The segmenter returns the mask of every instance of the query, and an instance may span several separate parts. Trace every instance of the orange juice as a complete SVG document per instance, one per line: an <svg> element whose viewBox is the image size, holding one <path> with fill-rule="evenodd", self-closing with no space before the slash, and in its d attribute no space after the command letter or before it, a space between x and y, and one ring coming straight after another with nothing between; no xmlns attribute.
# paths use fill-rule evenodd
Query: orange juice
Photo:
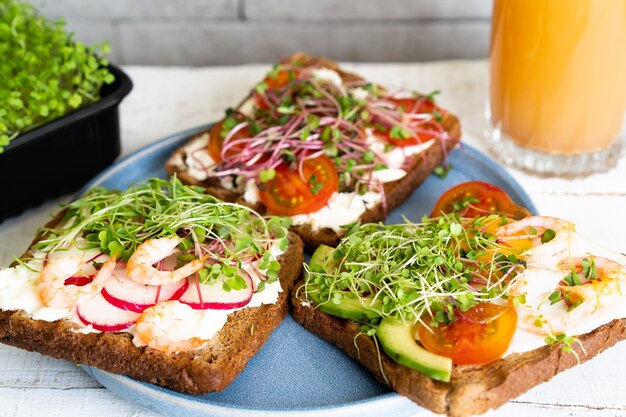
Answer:
<svg viewBox="0 0 626 417"><path fill-rule="evenodd" d="M598 151L609 148L618 135L626 109L626 0L494 0L490 59L491 71L490 100L492 124L514 140L518 145L540 151L566 155Z"/></svg>

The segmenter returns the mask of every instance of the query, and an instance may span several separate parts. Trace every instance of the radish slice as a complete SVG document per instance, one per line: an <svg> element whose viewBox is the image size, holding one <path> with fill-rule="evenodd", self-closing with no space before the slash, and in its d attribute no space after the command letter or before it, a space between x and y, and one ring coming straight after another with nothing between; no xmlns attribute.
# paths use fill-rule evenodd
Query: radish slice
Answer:
<svg viewBox="0 0 626 417"><path fill-rule="evenodd" d="M171 284L160 286L148 286L137 283L129 278L126 273L125 265L122 267L118 267L107 281L102 291L102 296L111 304L116 307L121 309L139 313L159 302L173 300L177 300L187 290L188 284L187 278Z"/></svg>
<svg viewBox="0 0 626 417"><path fill-rule="evenodd" d="M92 282L94 278L94 276L71 276L64 281L64 285L84 286Z"/></svg>
<svg viewBox="0 0 626 417"><path fill-rule="evenodd" d="M189 286L185 293L179 299L179 301L188 305L195 309L205 310L206 309L225 310L243 307L249 303L253 294L253 285L251 277L245 272L243 276L247 283L247 287L240 290L225 291L223 288L223 278L221 275L215 283L210 285L197 283L195 278L189 278Z"/></svg>
<svg viewBox="0 0 626 417"><path fill-rule="evenodd" d="M127 329L135 323L140 314L120 309L112 305L100 294L96 294L95 296L78 306L76 311L79 319L86 325L91 325L94 329L105 332L116 331Z"/></svg>

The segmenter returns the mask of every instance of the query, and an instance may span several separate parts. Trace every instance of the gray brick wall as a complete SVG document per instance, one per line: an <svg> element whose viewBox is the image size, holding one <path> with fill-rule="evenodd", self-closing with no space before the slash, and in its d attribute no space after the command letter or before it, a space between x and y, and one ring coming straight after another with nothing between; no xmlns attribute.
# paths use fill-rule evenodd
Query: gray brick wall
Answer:
<svg viewBox="0 0 626 417"><path fill-rule="evenodd" d="M64 16L77 38L89 43L108 39L113 49L112 60L120 64L167 65L218 65L273 61L279 56L302 50L339 60L361 62L403 62L458 58L480 58L487 57L490 25L491 0L47 0L41 6L42 13L51 17Z"/></svg>

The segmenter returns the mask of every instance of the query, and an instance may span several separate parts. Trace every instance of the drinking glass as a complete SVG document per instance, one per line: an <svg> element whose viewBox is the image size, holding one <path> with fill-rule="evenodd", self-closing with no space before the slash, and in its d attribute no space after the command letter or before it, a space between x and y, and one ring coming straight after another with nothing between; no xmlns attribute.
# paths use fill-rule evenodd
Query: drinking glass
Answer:
<svg viewBox="0 0 626 417"><path fill-rule="evenodd" d="M494 0L490 55L490 92L486 110L488 125L485 135L491 152L504 163L541 174L556 175L583 175L608 169L614 166L620 154L626 105L626 0Z"/></svg>

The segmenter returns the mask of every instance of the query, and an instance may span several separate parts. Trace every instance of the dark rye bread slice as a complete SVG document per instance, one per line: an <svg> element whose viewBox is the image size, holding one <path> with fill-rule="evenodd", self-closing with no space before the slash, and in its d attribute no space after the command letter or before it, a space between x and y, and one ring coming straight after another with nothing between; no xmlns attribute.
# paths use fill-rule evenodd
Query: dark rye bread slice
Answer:
<svg viewBox="0 0 626 417"><path fill-rule="evenodd" d="M500 406L559 373L578 364L576 355L562 351L560 344L547 345L525 353L513 354L486 365L457 365L453 367L451 379L449 383L434 380L418 372L397 363L380 350L380 355L372 337L360 334L360 325L356 322L329 315L310 305L303 304L298 289L304 284L301 280L296 284L292 293L292 316L308 330L343 350L350 356L356 359L373 373L378 380L419 405L436 413L445 414L451 417L466 417L482 413ZM573 345L581 363L590 359L620 341L626 339L626 318L613 321L577 338L584 350L577 344Z"/></svg>
<svg viewBox="0 0 626 417"><path fill-rule="evenodd" d="M119 332L82 334L75 331L79 327L68 321L49 322L31 319L22 311L0 311L0 342L28 350L77 363L94 366L104 370L129 376L135 379L167 387L179 391L194 394L203 394L225 389L245 367L248 362L260 349L287 314L290 290L300 275L303 261L303 246L299 236L289 233L289 247L278 259L281 265L279 276L283 290L276 304L265 304L259 307L241 309L229 315L227 322L209 346L198 350L170 354L143 347L136 347L132 342L132 336L128 333Z"/></svg>
<svg viewBox="0 0 626 417"><path fill-rule="evenodd" d="M384 184L387 212L390 212L401 204L428 176L439 165L445 160L447 154L459 143L461 136L461 129L459 120L452 114L445 111L442 116L442 125L451 138L442 144L436 143L421 154L413 157L413 165L407 170L408 174L400 180ZM183 183L201 186L205 188L206 192L226 201L233 202L249 206L261 213L266 213L265 207L260 203L252 204L245 201L242 194L222 187L214 181L210 180L201 181L191 176L186 168L180 166L178 161L185 161L186 154L183 145L174 152L166 162L166 170L169 175L176 175ZM342 236L329 228L314 230L307 224L290 228L303 239L306 249L312 251L322 244L335 247ZM364 80L360 76L342 70L336 62L323 58L311 57L303 53L296 53L288 59L311 63L317 66L334 70L340 75L344 82ZM363 223L382 221L386 218L382 203L380 203L362 214L359 220ZM207 132L203 132L193 137L190 142ZM242 100L241 106L251 95Z"/></svg>

